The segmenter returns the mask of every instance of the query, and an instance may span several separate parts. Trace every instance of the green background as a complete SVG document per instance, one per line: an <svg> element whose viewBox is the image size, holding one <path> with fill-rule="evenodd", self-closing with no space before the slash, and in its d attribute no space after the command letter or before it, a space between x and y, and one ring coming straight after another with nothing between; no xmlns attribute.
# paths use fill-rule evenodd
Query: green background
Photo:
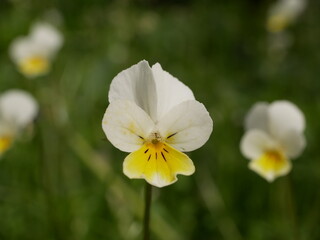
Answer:
<svg viewBox="0 0 320 240"><path fill-rule="evenodd" d="M117 73L145 58L151 64L159 62L162 67L190 87L199 101L204 103L214 120L214 129L210 139L203 147L189 154L196 167L196 173L190 177L180 176L177 183L161 189L154 188L152 211L151 235L154 240L301 240L320 239L320 168L319 153L320 131L320 55L319 42L320 2L310 0L305 11L282 35L268 33L265 28L268 10L274 1L260 0L200 1L140 0L107 1L103 0L0 0L0 93L12 88L24 89L32 93L40 103L40 112L35 122L3 157L0 162L0 239L9 240L82 240L89 239L102 240L141 239L144 180L129 180L122 172L122 163L126 154L115 148L107 141L101 127L101 119L108 104L107 97L110 82ZM286 98L295 103L305 114L307 126L306 131L307 147L301 156L293 162L292 172L270 184L247 168L248 161L239 152L239 142L244 132L243 119L250 107L257 101L272 101ZM64 45L54 61L52 71L46 76L28 80L17 71L8 54L9 43L18 36L27 34L31 25L37 20L54 16L58 11L61 17L60 27L65 39ZM283 38L288 40L283 46Z"/></svg>

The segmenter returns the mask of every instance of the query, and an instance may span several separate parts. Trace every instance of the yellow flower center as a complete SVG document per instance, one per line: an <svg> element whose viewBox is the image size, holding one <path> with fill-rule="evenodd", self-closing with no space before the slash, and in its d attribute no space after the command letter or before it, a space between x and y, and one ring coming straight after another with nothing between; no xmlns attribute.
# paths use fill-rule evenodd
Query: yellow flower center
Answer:
<svg viewBox="0 0 320 240"><path fill-rule="evenodd" d="M272 181L277 177L282 176L288 173L291 169L291 162L289 161L281 150L277 149L278 150L269 150L263 153L258 159L250 161L249 166L250 169L256 172L260 175L266 179L271 182Z"/></svg>
<svg viewBox="0 0 320 240"><path fill-rule="evenodd" d="M274 15L269 18L267 22L267 29L270 33L271 32L275 33L283 31L287 26L289 23L289 19L286 15L282 15L278 14L280 15Z"/></svg>
<svg viewBox="0 0 320 240"><path fill-rule="evenodd" d="M141 148L127 156L124 162L123 168L126 175L131 178L144 178L151 184L160 187L168 185L176 181L177 179L176 174L191 175L195 169L193 164L189 157L185 154L175 149L168 144L167 144L158 132L152 132Z"/></svg>
<svg viewBox="0 0 320 240"><path fill-rule="evenodd" d="M50 63L48 59L41 56L32 56L34 57L27 58L22 61L21 62L19 65L19 70L25 75L31 77L42 75L48 72L50 68Z"/></svg>
<svg viewBox="0 0 320 240"><path fill-rule="evenodd" d="M284 155L281 151L271 150L272 151L267 151L257 160L255 160L259 162L258 163L264 171L278 171L282 169L286 165L287 161L287 160Z"/></svg>
<svg viewBox="0 0 320 240"><path fill-rule="evenodd" d="M1 137L0 138L0 154L1 154L8 150L10 147L12 143L12 137L10 136L3 136Z"/></svg>

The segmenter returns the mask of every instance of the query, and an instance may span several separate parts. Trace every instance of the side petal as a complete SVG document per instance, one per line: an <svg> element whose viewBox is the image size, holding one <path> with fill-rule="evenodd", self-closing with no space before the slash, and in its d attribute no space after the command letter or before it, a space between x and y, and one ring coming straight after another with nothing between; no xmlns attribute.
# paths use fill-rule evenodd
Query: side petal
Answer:
<svg viewBox="0 0 320 240"><path fill-rule="evenodd" d="M146 144L138 150L128 155L125 159L123 164L123 168L124 174L130 178L142 178L152 185L159 187L163 187L171 184L177 181L176 174L189 175L194 174L195 168L192 161L186 154L182 153L171 147L167 144L159 143L155 145L153 144Z"/></svg>
<svg viewBox="0 0 320 240"><path fill-rule="evenodd" d="M245 129L248 130L255 129L259 129L263 131L268 132L268 103L263 102L259 102L255 104L254 104L250 110L249 111L245 118Z"/></svg>
<svg viewBox="0 0 320 240"><path fill-rule="evenodd" d="M3 93L0 97L0 115L4 121L8 122L17 127L23 127L27 125L34 119L38 112L38 104L34 98L28 93L24 91L20 90L10 90Z"/></svg>
<svg viewBox="0 0 320 240"><path fill-rule="evenodd" d="M287 156L291 158L295 158L301 155L301 154L304 149L306 145L306 140L304 136L301 132L294 130L290 130L292 131L287 131L286 134L283 135L279 141L280 141Z"/></svg>
<svg viewBox="0 0 320 240"><path fill-rule="evenodd" d="M139 107L132 102L123 100L120 100L110 103L104 115L102 122L102 127L109 141L117 148L125 152L130 152L135 151L141 147L145 141L151 131L154 127L153 123L149 116Z"/></svg>
<svg viewBox="0 0 320 240"><path fill-rule="evenodd" d="M293 130L300 132L304 131L305 127L305 119L303 114L300 109L299 109L292 103L288 101L276 101L270 104L268 112L269 112L269 120L270 118L269 125L270 131L273 136L280 138L288 131Z"/></svg>
<svg viewBox="0 0 320 240"><path fill-rule="evenodd" d="M17 64L19 64L23 59L31 57L36 52L36 48L32 41L29 37L19 37L12 41L12 42L10 45L9 50L9 54L12 60Z"/></svg>
<svg viewBox="0 0 320 240"><path fill-rule="evenodd" d="M158 128L161 135L168 144L181 151L192 151L201 147L209 138L211 134L213 126L212 120L209 114L204 105L197 101L193 100L189 100L181 103L173 108L159 121Z"/></svg>
<svg viewBox="0 0 320 240"><path fill-rule="evenodd" d="M110 86L109 95L109 102L111 103L117 100L128 100L133 102L141 108L150 116L152 120L157 121L157 104L156 87L154 78L150 67L147 61L142 61L137 64L119 73L112 81Z"/></svg>
<svg viewBox="0 0 320 240"><path fill-rule="evenodd" d="M277 145L275 141L266 133L260 130L254 129L255 130L250 130L246 132L244 136L242 138L240 144L240 148L241 152L246 158L251 159L255 159L261 156L266 150L270 149L277 148Z"/></svg>
<svg viewBox="0 0 320 240"><path fill-rule="evenodd" d="M160 119L175 106L185 101L190 100L195 100L193 93L190 88L185 85L180 81L167 72L162 69L160 64L156 62L156 64L152 66L152 70L156 84L157 97L158 101L157 110L157 118Z"/></svg>

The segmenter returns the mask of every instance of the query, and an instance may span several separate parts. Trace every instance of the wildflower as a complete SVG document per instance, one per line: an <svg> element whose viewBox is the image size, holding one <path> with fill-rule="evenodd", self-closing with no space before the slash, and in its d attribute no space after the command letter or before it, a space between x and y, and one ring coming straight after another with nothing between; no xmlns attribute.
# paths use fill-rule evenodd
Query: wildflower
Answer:
<svg viewBox="0 0 320 240"><path fill-rule="evenodd" d="M36 115L38 111L38 104L30 94L24 91L20 90L10 90L0 95L0 156L6 151L10 148L16 137L24 127L26 127L33 120Z"/></svg>
<svg viewBox="0 0 320 240"><path fill-rule="evenodd" d="M195 168L190 158L180 151L192 151L202 146L208 139L212 131L212 121L204 105L196 101L191 90L177 79L162 69L158 63L150 67L147 61L143 61L119 73L112 81L109 93L109 105L103 117L102 126L109 141L117 148L125 152L131 152L125 159L123 165L124 174L131 178L143 178L149 183L159 188L173 183L177 180L176 174L189 175L194 174Z"/></svg>
<svg viewBox="0 0 320 240"><path fill-rule="evenodd" d="M245 120L246 132L241 141L240 147L242 153L246 158L250 159L249 168L256 172L270 182L271 182L277 177L285 175L289 173L292 167L290 159L294 159L300 155L305 147L306 143L303 133L305 126L305 121L303 113L293 104L288 101L276 101L270 104L263 102L256 103L249 112Z"/></svg>
<svg viewBox="0 0 320 240"><path fill-rule="evenodd" d="M63 38L60 32L51 25L47 23L43 22L38 22L32 27L29 35L24 37L19 37L13 41L10 47L9 52L12 59L17 66L19 71L27 77L31 78L47 74L50 70L52 61L56 53L61 47L63 42Z"/></svg>
<svg viewBox="0 0 320 240"><path fill-rule="evenodd" d="M267 27L268 31L276 33L276 32L280 32L284 30L288 25L295 21L298 16L302 13L305 8L306 4L306 0L279 0L271 7L267 21Z"/></svg>

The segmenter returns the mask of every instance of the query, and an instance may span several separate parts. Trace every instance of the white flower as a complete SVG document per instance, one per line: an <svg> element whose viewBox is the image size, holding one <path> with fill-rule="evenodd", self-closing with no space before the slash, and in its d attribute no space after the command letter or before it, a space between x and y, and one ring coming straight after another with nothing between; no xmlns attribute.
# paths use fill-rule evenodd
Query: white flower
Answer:
<svg viewBox="0 0 320 240"><path fill-rule="evenodd" d="M0 156L7 150L9 149L18 133L25 127L32 122L36 115L38 111L38 105L34 98L28 93L24 91L20 90L10 90L0 95Z"/></svg>
<svg viewBox="0 0 320 240"><path fill-rule="evenodd" d="M63 42L63 38L60 32L51 25L47 23L43 22L38 22L32 26L31 30L29 35L24 37L19 37L13 41L10 47L9 52L12 59L17 65L20 72L28 77L35 77L40 76L46 74L50 70L51 66L51 62L54 57L56 53L61 47Z"/></svg>
<svg viewBox="0 0 320 240"><path fill-rule="evenodd" d="M302 13L306 6L306 0L278 0L270 9L268 16L267 23L267 27L268 31L273 32L279 32L283 31L286 27L294 21L295 21L298 16Z"/></svg>
<svg viewBox="0 0 320 240"><path fill-rule="evenodd" d="M159 188L173 183L177 180L176 174L191 175L195 170L193 163L189 157L180 151L192 151L202 146L208 139L212 131L212 121L204 105L196 101L191 90L177 79L162 69L158 63L150 67L147 61L142 61L137 64L119 73L112 81L109 93L109 105L103 117L102 126L109 141L117 148L125 152L133 152L125 158L123 165L124 174L131 178L144 178L149 183Z"/></svg>
<svg viewBox="0 0 320 240"><path fill-rule="evenodd" d="M259 174L271 183L276 177L286 175L291 169L291 159L298 157L302 152L305 147L306 143L303 133L305 126L305 121L303 113L293 104L288 101L276 101L270 104L262 102L256 103L249 112L245 120L246 132L241 141L240 147L242 153L246 158L250 159L249 168Z"/></svg>

